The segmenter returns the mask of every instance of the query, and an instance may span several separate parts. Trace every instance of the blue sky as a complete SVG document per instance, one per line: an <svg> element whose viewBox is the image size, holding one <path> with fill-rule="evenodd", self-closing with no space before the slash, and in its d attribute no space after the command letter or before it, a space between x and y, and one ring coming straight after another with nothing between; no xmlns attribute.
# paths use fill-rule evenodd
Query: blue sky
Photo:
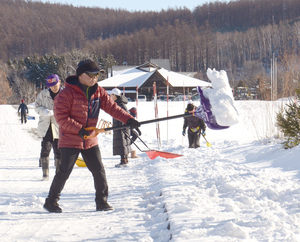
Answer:
<svg viewBox="0 0 300 242"><path fill-rule="evenodd" d="M184 1L180 0L152 0L148 1L128 0L127 1L121 0L110 0L106 1L100 0L39 0L42 2L58 3L67 4L71 4L74 6L79 6L94 7L119 9L119 8L128 10L129 11L161 11L161 9L167 10L169 8L184 7L184 6L192 10L197 6L202 5L205 3L214 2L216 0L188 0ZM227 2L230 0L219 0L222 2Z"/></svg>

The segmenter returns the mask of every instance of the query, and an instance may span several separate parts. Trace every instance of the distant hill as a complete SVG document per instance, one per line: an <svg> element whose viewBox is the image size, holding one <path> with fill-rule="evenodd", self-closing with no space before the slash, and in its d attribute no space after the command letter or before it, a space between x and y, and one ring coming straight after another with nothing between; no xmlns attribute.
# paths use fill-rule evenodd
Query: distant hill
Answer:
<svg viewBox="0 0 300 242"><path fill-rule="evenodd" d="M0 60L5 61L34 54L41 55L52 52L61 53L83 48L91 41L113 38L119 35L127 35L150 29L154 31L157 26L168 26L176 32L176 24L183 22L188 25L192 25L199 29L208 23L213 30L225 32L238 30L243 31L253 27L257 27L270 24L277 24L282 21L295 21L299 19L300 11L300 4L298 0L248 0L232 1L228 3L217 1L198 6L192 11L186 8L173 9L163 10L159 12L155 12L151 11L147 12L130 12L125 10L79 7L74 7L70 5L45 3L21 0L0 0L1 5L0 12L0 31L1 35L0 56Z"/></svg>

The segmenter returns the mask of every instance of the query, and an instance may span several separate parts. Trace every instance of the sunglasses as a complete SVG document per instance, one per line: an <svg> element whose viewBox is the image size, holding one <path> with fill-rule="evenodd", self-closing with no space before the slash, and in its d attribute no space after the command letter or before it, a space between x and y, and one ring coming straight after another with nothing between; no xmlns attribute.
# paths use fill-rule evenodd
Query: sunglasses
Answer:
<svg viewBox="0 0 300 242"><path fill-rule="evenodd" d="M96 78L94 77L99 78L100 77L100 73L93 74L85 72L85 74L89 76L91 78Z"/></svg>

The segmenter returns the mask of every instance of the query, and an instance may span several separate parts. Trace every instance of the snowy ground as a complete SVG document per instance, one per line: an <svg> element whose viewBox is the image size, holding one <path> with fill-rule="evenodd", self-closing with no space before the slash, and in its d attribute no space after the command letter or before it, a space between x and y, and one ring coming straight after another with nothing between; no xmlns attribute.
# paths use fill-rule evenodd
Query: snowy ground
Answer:
<svg viewBox="0 0 300 242"><path fill-rule="evenodd" d="M213 147L207 147L205 141L201 138L201 147L197 149L188 149L187 137L181 138L183 119L176 119L160 123L162 146L161 150L182 154L181 158L171 159L157 158L151 161L144 152L138 152L139 159L130 159L131 166L126 168L115 168L115 164L119 162L119 157L112 156L112 135L100 134L98 137L105 167L110 191L109 201L115 211L103 212L95 212L93 180L91 175L86 168L75 167L63 191L59 203L64 212L60 214L51 214L42 209L43 204L48 192L55 171L52 152L50 163L50 181L42 181L42 170L37 166L40 150L40 140L36 135L37 120L29 120L26 125L20 125L16 107L5 105L0 105L0 240L9 242L14 241L107 241L111 242L136 241L143 242L232 241L300 241L300 182L300 166L299 162L300 146L290 150L281 149L280 141L270 138L276 134L273 123L272 116L277 108L277 103L254 101L236 101L235 105L239 113L240 122L226 130L220 131L207 130L207 138ZM142 138L150 148L157 149L155 123L141 126ZM139 103L138 109L139 121L154 119L154 102ZM181 114L187 102L169 102L169 115ZM166 117L166 102L159 102L160 117ZM99 117L111 122L111 117L102 111ZM29 115L36 116L32 107ZM129 103L128 108L132 107L136 103ZM142 143L137 144L143 149Z"/></svg>

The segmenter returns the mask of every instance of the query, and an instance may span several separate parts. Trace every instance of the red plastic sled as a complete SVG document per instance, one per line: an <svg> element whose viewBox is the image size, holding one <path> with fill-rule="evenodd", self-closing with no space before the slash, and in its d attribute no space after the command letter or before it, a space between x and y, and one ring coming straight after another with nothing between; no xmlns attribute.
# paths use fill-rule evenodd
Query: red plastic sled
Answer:
<svg viewBox="0 0 300 242"><path fill-rule="evenodd" d="M168 159L172 159L177 158L182 156L184 155L173 153L168 152L164 151L161 151L150 149L147 145L139 136L137 137L145 146L149 150L141 150L139 146L133 141L127 133L126 131L122 130L123 133L131 140L132 144L134 144L141 152L145 152L150 159L152 160L156 158L157 157L162 157Z"/></svg>
<svg viewBox="0 0 300 242"><path fill-rule="evenodd" d="M162 151L154 150L150 150L148 151L144 151L142 152L146 152L147 156L152 160L156 158L157 157L162 157L167 159L171 159L176 158L183 156L184 155L178 154Z"/></svg>

